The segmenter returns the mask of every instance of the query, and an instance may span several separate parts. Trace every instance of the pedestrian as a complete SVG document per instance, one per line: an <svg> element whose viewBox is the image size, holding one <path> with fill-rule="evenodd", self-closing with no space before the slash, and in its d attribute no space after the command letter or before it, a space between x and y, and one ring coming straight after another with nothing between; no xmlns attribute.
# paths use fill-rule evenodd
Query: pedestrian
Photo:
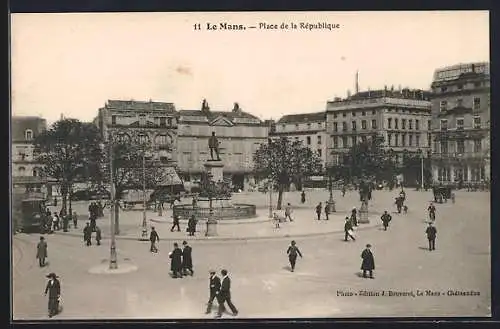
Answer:
<svg viewBox="0 0 500 329"><path fill-rule="evenodd" d="M453 192L451 192L450 197L453 204L455 203L455 193Z"/></svg>
<svg viewBox="0 0 500 329"><path fill-rule="evenodd" d="M53 227L53 231L59 230L60 229L59 224L59 218L56 212L54 212L53 215L53 221L52 219Z"/></svg>
<svg viewBox="0 0 500 329"><path fill-rule="evenodd" d="M69 223L70 219L69 217L70 217L69 215L65 215L62 217L63 225L63 232L68 232Z"/></svg>
<svg viewBox="0 0 500 329"><path fill-rule="evenodd" d="M104 217L103 210L104 208L102 202L100 200L97 202L98 216L99 217L101 218Z"/></svg>
<svg viewBox="0 0 500 329"><path fill-rule="evenodd" d="M275 228L280 228L280 220L279 216L275 211L273 214L273 220L275 224Z"/></svg>
<svg viewBox="0 0 500 329"><path fill-rule="evenodd" d="M37 245L37 251L36 258L38 259L40 268L45 266L45 258L49 257L48 256L47 248L47 244L43 236L41 236L40 239L39 243Z"/></svg>
<svg viewBox="0 0 500 329"><path fill-rule="evenodd" d="M189 236L194 236L196 231L196 227L197 221L195 217L195 215L191 215L190 219L188 221L187 230L188 228Z"/></svg>
<svg viewBox="0 0 500 329"><path fill-rule="evenodd" d="M429 218L431 221L435 221L436 208L432 202L431 202L428 208Z"/></svg>
<svg viewBox="0 0 500 329"><path fill-rule="evenodd" d="M381 215L382 224L383 222L384 231L387 231L387 226L388 228L389 223L392 219L392 216L386 211L385 210L382 216Z"/></svg>
<svg viewBox="0 0 500 329"><path fill-rule="evenodd" d="M285 208L285 221L288 218L290 221L291 223L293 220L291 217L291 211L292 213L291 204L289 203L287 203L287 206Z"/></svg>
<svg viewBox="0 0 500 329"><path fill-rule="evenodd" d="M364 249L361 255L362 261L361 269L363 270L363 278L366 278L366 272L369 272L369 276L372 280L374 278L373 275L373 270L375 269L375 265L373 253L370 251L371 245L367 243L365 251Z"/></svg>
<svg viewBox="0 0 500 329"><path fill-rule="evenodd" d="M156 244L157 240L159 243L159 236L154 226L152 228L151 226L150 239L151 244L150 248L150 252L152 252L157 253L158 251Z"/></svg>
<svg viewBox="0 0 500 329"><path fill-rule="evenodd" d="M346 193L346 186L344 185L342 185L342 197L344 197Z"/></svg>
<svg viewBox="0 0 500 329"><path fill-rule="evenodd" d="M178 243L174 243L174 250L169 253L169 257L171 260L171 265L172 277L174 278L178 278L178 277L182 278L182 250L178 247Z"/></svg>
<svg viewBox="0 0 500 329"><path fill-rule="evenodd" d="M397 207L397 210L399 214L401 213L404 200L401 196L395 198L395 203Z"/></svg>
<svg viewBox="0 0 500 329"><path fill-rule="evenodd" d="M212 309L213 301L216 297L218 300L219 293L221 286L221 281L214 270L210 270L209 273L210 274L209 281L209 291L210 295L209 299L207 303L207 307L206 314L210 314Z"/></svg>
<svg viewBox="0 0 500 329"><path fill-rule="evenodd" d="M102 238L101 232L101 230L97 225L96 227L96 242L98 246L102 244L100 242Z"/></svg>
<svg viewBox="0 0 500 329"><path fill-rule="evenodd" d="M291 268L291 272L294 272L295 266L296 265L297 253L301 258L303 257L299 249L296 245L296 241L292 240L290 245L287 250L289 261Z"/></svg>
<svg viewBox="0 0 500 329"><path fill-rule="evenodd" d="M183 241L182 262L183 275L187 275L188 270L189 272L192 277L194 273L193 269L192 256L192 248L188 245L187 241Z"/></svg>
<svg viewBox="0 0 500 329"><path fill-rule="evenodd" d="M192 198L192 206L194 210L197 206L197 199L195 194Z"/></svg>
<svg viewBox="0 0 500 329"><path fill-rule="evenodd" d="M47 283L44 294L47 295L49 292L48 306L48 310L49 314L48 314L50 318L59 313L59 304L61 296L61 288L59 278L55 273L51 273L46 276L49 280Z"/></svg>
<svg viewBox="0 0 500 329"><path fill-rule="evenodd" d="M330 207L328 202L326 202L324 209L325 214L326 216L326 220L329 220Z"/></svg>
<svg viewBox="0 0 500 329"><path fill-rule="evenodd" d="M86 225L83 230L84 240L86 242L86 246L90 246L91 244L91 240L92 230L90 226L90 223L87 222Z"/></svg>
<svg viewBox="0 0 500 329"><path fill-rule="evenodd" d="M352 211L351 212L351 221L353 226L358 226L357 217L357 211L356 207L353 207Z"/></svg>
<svg viewBox="0 0 500 329"><path fill-rule="evenodd" d="M437 231L437 229L432 224L432 222L429 222L426 231L427 237L429 244L429 251L435 250L435 242Z"/></svg>
<svg viewBox="0 0 500 329"><path fill-rule="evenodd" d="M322 203L320 202L316 207L317 220L320 220L322 209Z"/></svg>
<svg viewBox="0 0 500 329"><path fill-rule="evenodd" d="M173 216L173 224L171 228L171 232L173 232L175 227L177 227L177 231L180 232L179 220L179 216L178 215L174 213Z"/></svg>
<svg viewBox="0 0 500 329"><path fill-rule="evenodd" d="M306 191L302 190L301 197L301 202L303 205L306 201L306 197L305 192Z"/></svg>
<svg viewBox="0 0 500 329"><path fill-rule="evenodd" d="M227 303L227 304L233 313L234 317L238 315L238 311L236 307L234 305L231 300L231 294L230 290L231 286L231 281L228 275L228 271L224 269L220 271L222 276L221 284L221 288L219 294L219 307L218 312L216 317L219 318L222 316L222 312L225 310L224 303L228 302Z"/></svg>
<svg viewBox="0 0 500 329"><path fill-rule="evenodd" d="M348 241L349 236L353 241L355 241L355 239L353 235L353 230L352 221L348 218L350 217L346 217L344 227L345 237L344 241Z"/></svg>
<svg viewBox="0 0 500 329"><path fill-rule="evenodd" d="M95 213L93 214L91 214L89 219L90 221L91 232L95 232L96 228L96 217Z"/></svg>
<svg viewBox="0 0 500 329"><path fill-rule="evenodd" d="M74 210L72 218L74 227L76 230L77 228L78 217L77 214Z"/></svg>

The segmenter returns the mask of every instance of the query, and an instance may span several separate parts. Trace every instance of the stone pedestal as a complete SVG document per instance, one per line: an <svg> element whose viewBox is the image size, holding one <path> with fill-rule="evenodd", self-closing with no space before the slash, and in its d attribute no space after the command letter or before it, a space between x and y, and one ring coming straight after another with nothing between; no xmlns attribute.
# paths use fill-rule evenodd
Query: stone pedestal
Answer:
<svg viewBox="0 0 500 329"><path fill-rule="evenodd" d="M359 211L360 216L358 222L359 223L368 223L370 222L368 218L368 203L365 201L363 201Z"/></svg>
<svg viewBox="0 0 500 329"><path fill-rule="evenodd" d="M204 163L205 169L207 173L211 174L212 178L212 181L216 182L223 181L223 169L224 165L221 161L213 160L209 160Z"/></svg>
<svg viewBox="0 0 500 329"><path fill-rule="evenodd" d="M205 236L217 236L217 220L212 217L208 219L206 223L206 229Z"/></svg>
<svg viewBox="0 0 500 329"><path fill-rule="evenodd" d="M336 212L335 201L334 202L333 198L330 198L327 202L327 204L329 208L329 212L331 213Z"/></svg>

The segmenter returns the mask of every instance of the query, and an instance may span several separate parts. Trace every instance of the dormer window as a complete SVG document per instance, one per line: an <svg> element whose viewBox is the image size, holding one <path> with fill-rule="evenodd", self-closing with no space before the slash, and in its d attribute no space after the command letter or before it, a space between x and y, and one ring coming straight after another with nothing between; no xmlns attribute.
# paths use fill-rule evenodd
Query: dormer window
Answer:
<svg viewBox="0 0 500 329"><path fill-rule="evenodd" d="M25 129L25 139L28 140L32 140L33 138L33 131L31 129L27 129L26 131Z"/></svg>

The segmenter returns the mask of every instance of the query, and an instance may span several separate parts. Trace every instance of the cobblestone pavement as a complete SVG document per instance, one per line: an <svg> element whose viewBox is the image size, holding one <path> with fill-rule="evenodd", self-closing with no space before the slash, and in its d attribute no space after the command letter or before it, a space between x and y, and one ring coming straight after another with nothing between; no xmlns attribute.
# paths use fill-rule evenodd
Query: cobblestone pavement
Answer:
<svg viewBox="0 0 500 329"><path fill-rule="evenodd" d="M394 215L388 231L382 231L380 227L357 232L357 241L344 243L342 233L295 239L305 258L298 259L296 272L290 273L285 252L289 241L281 239L268 240L200 241L192 241L195 275L181 279L170 279L168 253L171 249L172 241L160 241L158 254L150 254L148 242L117 240L119 263L132 262L140 269L131 273L111 275L90 274L88 270L109 260L109 245L107 241L101 246L84 247L81 241L72 236L56 235L48 236L49 265L41 270L35 258L35 246L39 236L19 234L14 237L13 302L15 319L46 319L47 300L43 295L47 273L53 271L61 276L64 310L53 319L170 318L210 318L214 315L204 315L208 293L208 270L227 268L231 276L233 301L240 311L238 318L360 317L413 316L488 316L490 312L490 216L489 193L457 192L457 204L437 204L437 222L438 234L435 251L426 251L425 222L427 204L430 194L407 191L410 211L407 215ZM371 243L376 265L374 280L360 278L360 254L366 243ZM387 296L389 290L399 292L430 290L443 293L445 296ZM395 193L376 192L373 209L383 209L382 199L389 203ZM446 296L448 290L477 291L480 296ZM360 291L371 293L386 291L385 296L372 297L361 296ZM352 206L345 201L345 212ZM243 224L229 226L245 228ZM340 296L351 292L354 296ZM233 318L229 314L222 318Z"/></svg>

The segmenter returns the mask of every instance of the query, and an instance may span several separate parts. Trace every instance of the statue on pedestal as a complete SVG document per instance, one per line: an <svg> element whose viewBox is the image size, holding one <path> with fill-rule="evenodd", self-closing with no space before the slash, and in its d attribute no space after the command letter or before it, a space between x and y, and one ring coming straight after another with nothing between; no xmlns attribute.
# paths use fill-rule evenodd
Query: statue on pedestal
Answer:
<svg viewBox="0 0 500 329"><path fill-rule="evenodd" d="M210 151L211 159L213 161L215 160L220 161L219 150L219 142L215 134L215 132L212 132L212 134L210 138L209 139L208 143ZM214 151L215 151L217 159L214 159Z"/></svg>

